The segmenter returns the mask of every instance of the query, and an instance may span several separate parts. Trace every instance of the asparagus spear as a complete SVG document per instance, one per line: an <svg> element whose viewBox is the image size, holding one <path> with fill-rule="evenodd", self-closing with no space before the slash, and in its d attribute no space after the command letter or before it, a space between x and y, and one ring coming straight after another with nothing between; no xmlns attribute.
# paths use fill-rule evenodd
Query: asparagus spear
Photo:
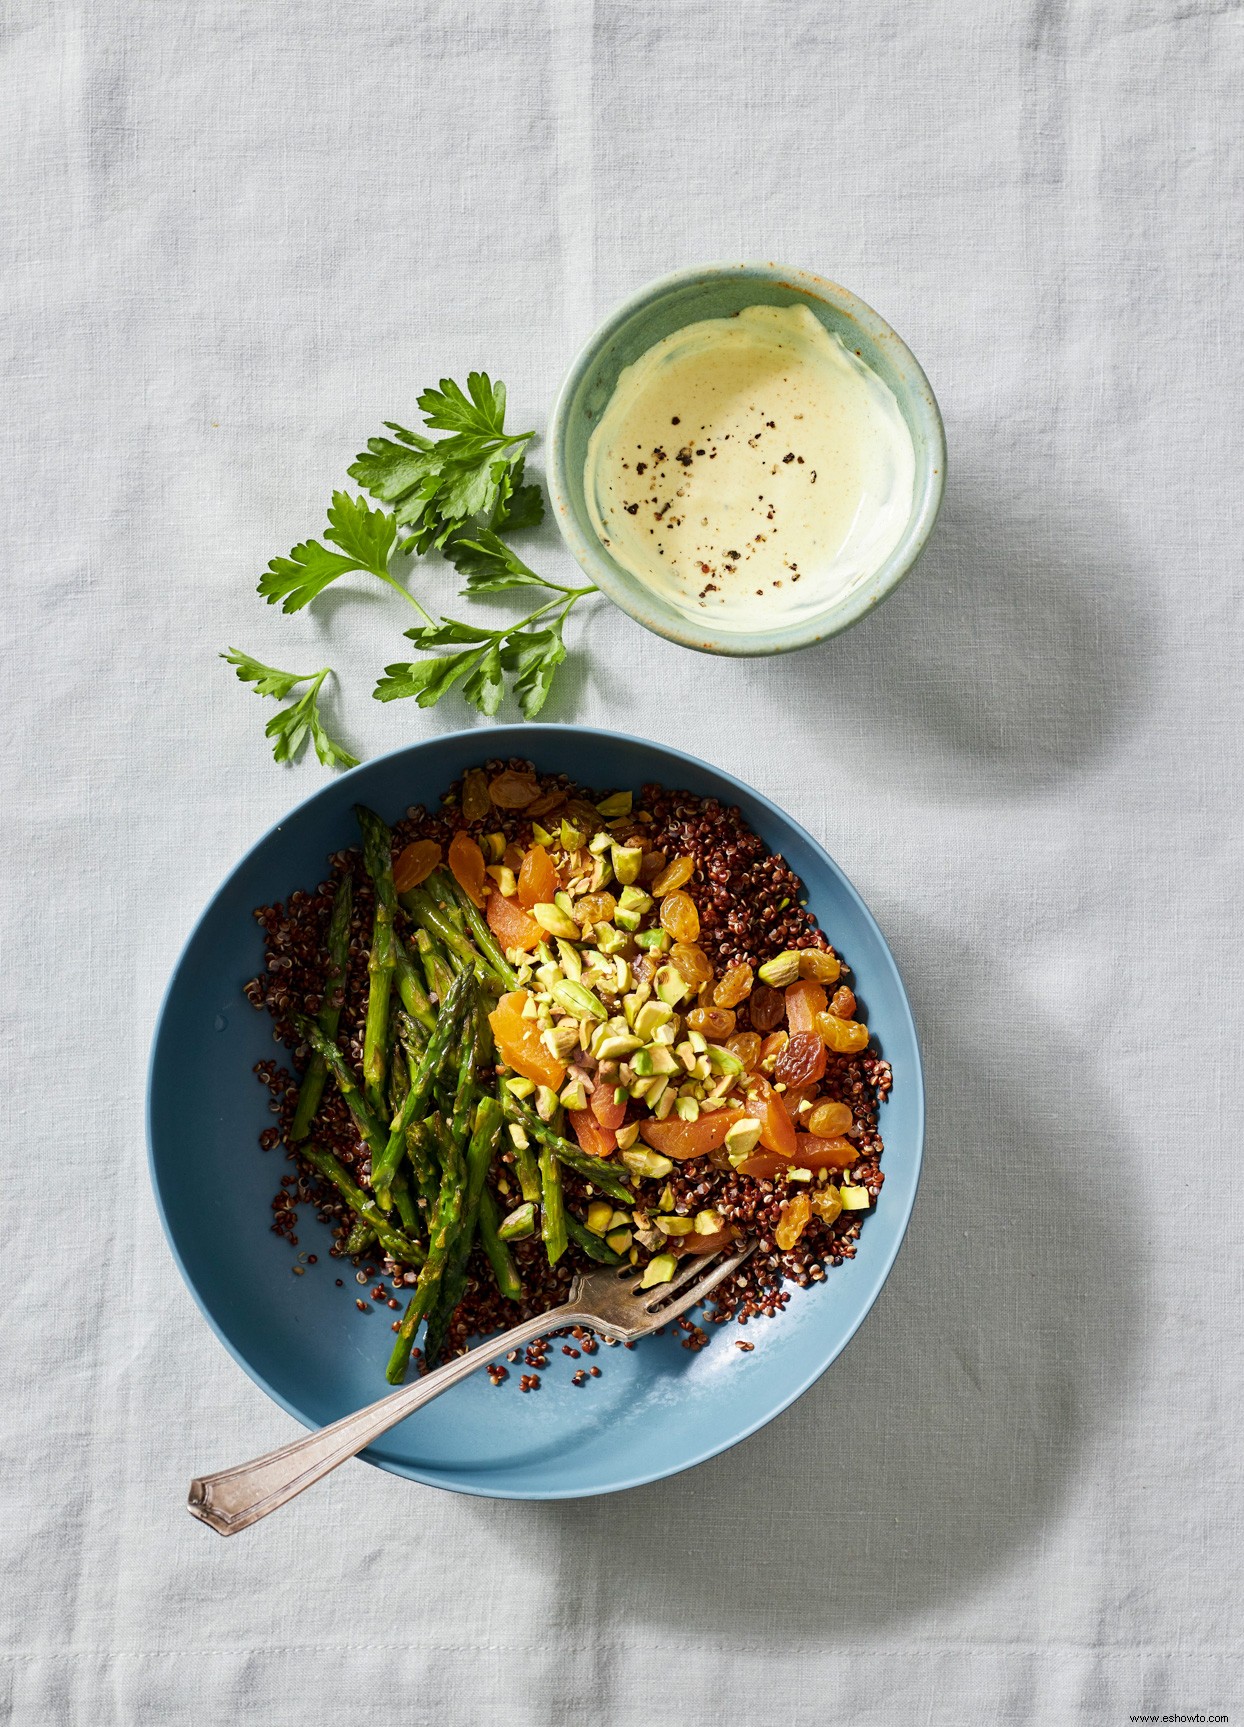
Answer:
<svg viewBox="0 0 1244 1727"><path fill-rule="evenodd" d="M413 1199L406 1177L400 1172L393 1177L391 1184L392 1197L401 1221L403 1231L413 1239L417 1239L423 1232L423 1226Z"/></svg>
<svg viewBox="0 0 1244 1727"><path fill-rule="evenodd" d="M591 1259L603 1265L614 1266L623 1263L623 1256L614 1251L604 1240L586 1228L573 1213L567 1212L565 1221L568 1235Z"/></svg>
<svg viewBox="0 0 1244 1727"><path fill-rule="evenodd" d="M444 1001L455 975L439 946L424 928L419 928L414 938L429 990L440 1003Z"/></svg>
<svg viewBox="0 0 1244 1727"><path fill-rule="evenodd" d="M500 1294L517 1303L522 1298L524 1291L515 1261L506 1243L499 1235L499 1211L491 1190L485 1187L481 1196L479 1215L479 1232L482 1245L491 1265Z"/></svg>
<svg viewBox="0 0 1244 1727"><path fill-rule="evenodd" d="M465 1163L460 1149L448 1135L444 1147L445 1161L435 1212L430 1226L427 1256L400 1324L386 1372L387 1381L396 1385L404 1380L417 1331L437 1296L443 1272L459 1227L465 1200Z"/></svg>
<svg viewBox="0 0 1244 1727"><path fill-rule="evenodd" d="M505 988L511 990L517 987L517 977L496 940L484 917L469 896L452 877L435 871L426 884L441 907L448 903L456 905L474 941Z"/></svg>
<svg viewBox="0 0 1244 1727"><path fill-rule="evenodd" d="M469 1256L475 1239L487 1174L499 1140L502 1124L501 1108L493 1097L484 1097L480 1101L466 1156L466 1193L460 1227L453 1242L435 1305L430 1313L425 1348L425 1360L430 1367L439 1357L452 1316L465 1291Z"/></svg>
<svg viewBox="0 0 1244 1727"><path fill-rule="evenodd" d="M399 1111L409 1089L409 1070L403 1049L395 1043L389 1053L388 1114L390 1118Z"/></svg>
<svg viewBox="0 0 1244 1727"><path fill-rule="evenodd" d="M297 1016L294 1023L300 1037L311 1044L313 1050L323 1058L372 1154L373 1161L384 1152L386 1141L385 1133L360 1092L352 1071L335 1043L325 1035L315 1023Z"/></svg>
<svg viewBox="0 0 1244 1727"><path fill-rule="evenodd" d="M398 1168L406 1145L406 1131L411 1124L422 1117L444 1053L450 1046L470 1000L472 980L468 973L454 982L443 1001L436 1027L410 1079L410 1089L400 1109L394 1117L387 1138L382 1137L379 1153L373 1152L372 1187L378 1195L386 1190Z"/></svg>
<svg viewBox="0 0 1244 1727"><path fill-rule="evenodd" d="M567 1248L566 1214L560 1164L552 1147L543 1142L538 1160L542 1184L541 1233L550 1265L555 1265Z"/></svg>
<svg viewBox="0 0 1244 1727"><path fill-rule="evenodd" d="M563 1137L505 1088L503 1092L503 1106L509 1119L518 1123L545 1148L551 1150L561 1162L592 1183L603 1193L622 1203L633 1204L634 1194L618 1170L609 1162L586 1153Z"/></svg>
<svg viewBox="0 0 1244 1727"><path fill-rule="evenodd" d="M411 1123L406 1132L406 1153L415 1176L416 1183L431 1218L439 1187L439 1178L436 1155L434 1148L434 1134L432 1122L426 1120Z"/></svg>
<svg viewBox="0 0 1244 1727"><path fill-rule="evenodd" d="M446 950L464 965L485 973L493 968L467 937L437 905L423 888L417 888L405 896L403 901L418 924L436 938Z"/></svg>
<svg viewBox="0 0 1244 1727"><path fill-rule="evenodd" d="M341 1250L344 1256L353 1258L363 1253L377 1238L374 1228L363 1218L357 1218Z"/></svg>
<svg viewBox="0 0 1244 1727"><path fill-rule="evenodd" d="M369 967L369 988L364 1035L363 1070L367 1101L375 1114L383 1113L386 1047L391 995L396 959L395 915L397 908L397 896L392 874L391 835L387 826L376 813L359 804L354 811L362 834L364 861L375 888L375 907Z"/></svg>
<svg viewBox="0 0 1244 1727"><path fill-rule="evenodd" d="M515 1157L515 1166L524 1202L538 1202L541 1197L541 1183L537 1157L532 1147L530 1136L520 1122L511 1117L514 1121L522 1142L510 1135Z"/></svg>
<svg viewBox="0 0 1244 1727"><path fill-rule="evenodd" d="M395 936L394 947L395 966L394 975L400 998L408 1015L429 1034L435 1027L436 1013L420 979L419 970L400 936Z"/></svg>
<svg viewBox="0 0 1244 1727"><path fill-rule="evenodd" d="M335 1041L340 1021L347 971L353 891L352 878L347 874L339 884L334 898L327 941L328 959L323 988L322 1003L317 1024L326 1037ZM327 1067L322 1056L315 1052L304 1076L294 1117L288 1137L291 1145L306 1138L322 1097L327 1076Z"/></svg>
<svg viewBox="0 0 1244 1727"><path fill-rule="evenodd" d="M422 1266L426 1256L422 1247L408 1239L402 1232L395 1228L369 1195L360 1188L336 1157L311 1142L299 1146L299 1154L335 1186L358 1216L372 1227L380 1244L393 1258L413 1267Z"/></svg>
<svg viewBox="0 0 1244 1727"><path fill-rule="evenodd" d="M456 1092L451 1116L450 1131L460 1143L465 1143L470 1127L470 1117L478 1091L475 1081L476 1069L477 1038L475 1024L478 1014L477 994L471 973L466 973L472 982L462 1035L462 1044L458 1059Z"/></svg>

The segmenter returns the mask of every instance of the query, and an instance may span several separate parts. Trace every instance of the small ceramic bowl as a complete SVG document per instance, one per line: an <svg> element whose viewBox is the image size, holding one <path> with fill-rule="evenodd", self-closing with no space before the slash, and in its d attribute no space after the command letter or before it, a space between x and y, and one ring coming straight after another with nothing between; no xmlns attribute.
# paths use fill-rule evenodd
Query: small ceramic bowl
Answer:
<svg viewBox="0 0 1244 1727"><path fill-rule="evenodd" d="M695 266L658 280L631 297L596 332L576 358L554 408L548 436L548 485L557 523L567 545L588 576L622 609L653 632L698 651L738 656L754 656L800 649L839 634L868 613L893 591L916 563L936 520L944 489L946 458L943 424L931 385L913 354L880 316L848 290L805 271L784 269L770 263ZM595 532L586 506L583 481L588 442L623 370L661 340L690 323L731 314L758 305L806 305L830 332L835 333L883 379L895 396L914 441L916 469L912 511L902 538L874 575L812 617L762 631L725 633L676 609L616 561Z"/></svg>

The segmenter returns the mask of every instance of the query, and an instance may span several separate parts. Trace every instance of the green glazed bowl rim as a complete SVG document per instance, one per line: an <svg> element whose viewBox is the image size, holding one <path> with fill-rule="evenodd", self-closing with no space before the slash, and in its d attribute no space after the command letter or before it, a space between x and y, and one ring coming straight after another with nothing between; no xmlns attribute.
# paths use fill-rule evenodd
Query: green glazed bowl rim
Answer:
<svg viewBox="0 0 1244 1727"><path fill-rule="evenodd" d="M547 435L547 483L557 525L566 545L586 574L617 606L652 632L696 651L740 657L782 653L817 644L845 631L887 598L906 577L923 551L939 512L945 488L946 448L942 416L929 380L911 350L876 311L843 286L806 270L780 267L770 261L693 265L650 282L622 302L580 349L564 381L554 407ZM679 288L739 277L764 280L804 298L832 306L859 326L873 346L886 352L898 382L896 393L911 428L917 451L917 490L908 524L898 544L873 576L842 599L800 623L761 632L715 632L704 623L682 616L610 557L575 501L582 488L573 486L567 467L568 432L580 389L605 345L634 317Z"/></svg>

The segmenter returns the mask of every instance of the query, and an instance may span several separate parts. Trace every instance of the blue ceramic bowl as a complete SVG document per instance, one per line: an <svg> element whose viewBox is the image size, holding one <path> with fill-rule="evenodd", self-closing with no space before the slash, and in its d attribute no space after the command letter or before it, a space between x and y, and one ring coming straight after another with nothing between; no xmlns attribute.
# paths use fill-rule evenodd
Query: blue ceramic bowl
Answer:
<svg viewBox="0 0 1244 1727"><path fill-rule="evenodd" d="M554 514L564 540L584 571L615 603L645 627L688 648L725 655L752 656L783 652L815 644L842 632L871 611L897 587L918 559L939 513L945 483L946 451L941 415L930 384L911 351L879 315L848 290L805 271L785 269L770 263L695 266L658 280L631 297L600 327L575 360L555 405L548 434L548 483ZM691 618L660 597L614 559L593 528L584 495L584 470L589 439L614 390L619 374L651 347L688 323L732 314L756 304L805 306L869 365L892 389L914 440L916 471L912 512L902 539L870 579L819 613L796 623L756 632L716 632L703 620Z"/></svg>
<svg viewBox="0 0 1244 1727"><path fill-rule="evenodd" d="M353 1272L327 1256L331 1235L303 1208L298 1247L319 1257L301 1278L290 1274L295 1255L270 1231L270 1200L287 1165L258 1148L257 1135L271 1120L252 1064L276 1054L269 1017L250 1008L240 989L262 967L262 943L252 910L324 879L328 854L356 841L352 804L363 801L392 818L416 802L434 806L449 783L485 756L530 756L541 771L564 771L600 789L633 788L654 780L736 804L771 848L781 852L805 881L812 909L850 964L876 1040L894 1067L894 1093L883 1109L885 1186L855 1257L807 1292L796 1289L785 1314L752 1325L753 1354L733 1348L734 1327L711 1328L711 1344L697 1355L680 1348L675 1336L645 1339L633 1350L601 1349L602 1378L579 1390L569 1383L575 1363L554 1351L539 1394L520 1397L513 1382L499 1392L478 1374L396 1428L364 1456L382 1468L428 1484L486 1496L551 1500L613 1491L664 1477L712 1456L756 1430L799 1396L839 1354L869 1311L894 1261L911 1213L922 1158L923 1100L920 1061L911 1013L893 959L872 917L844 875L813 839L765 799L721 771L659 745L580 727L528 725L436 737L379 758L325 785L255 845L209 903L177 964L158 1021L149 1070L148 1125L152 1181L172 1252L207 1321L236 1360L281 1406L309 1428L326 1424L382 1395L391 1340L388 1309L359 1314Z"/></svg>

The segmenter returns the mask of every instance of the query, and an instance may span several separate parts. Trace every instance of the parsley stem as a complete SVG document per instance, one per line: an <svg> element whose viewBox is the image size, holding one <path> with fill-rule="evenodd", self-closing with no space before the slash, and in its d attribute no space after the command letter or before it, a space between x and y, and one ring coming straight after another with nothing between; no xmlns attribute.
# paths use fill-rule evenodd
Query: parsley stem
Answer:
<svg viewBox="0 0 1244 1727"><path fill-rule="evenodd" d="M390 574L386 572L374 571L383 581L410 603L421 615L428 625L435 627L435 621L413 594Z"/></svg>

